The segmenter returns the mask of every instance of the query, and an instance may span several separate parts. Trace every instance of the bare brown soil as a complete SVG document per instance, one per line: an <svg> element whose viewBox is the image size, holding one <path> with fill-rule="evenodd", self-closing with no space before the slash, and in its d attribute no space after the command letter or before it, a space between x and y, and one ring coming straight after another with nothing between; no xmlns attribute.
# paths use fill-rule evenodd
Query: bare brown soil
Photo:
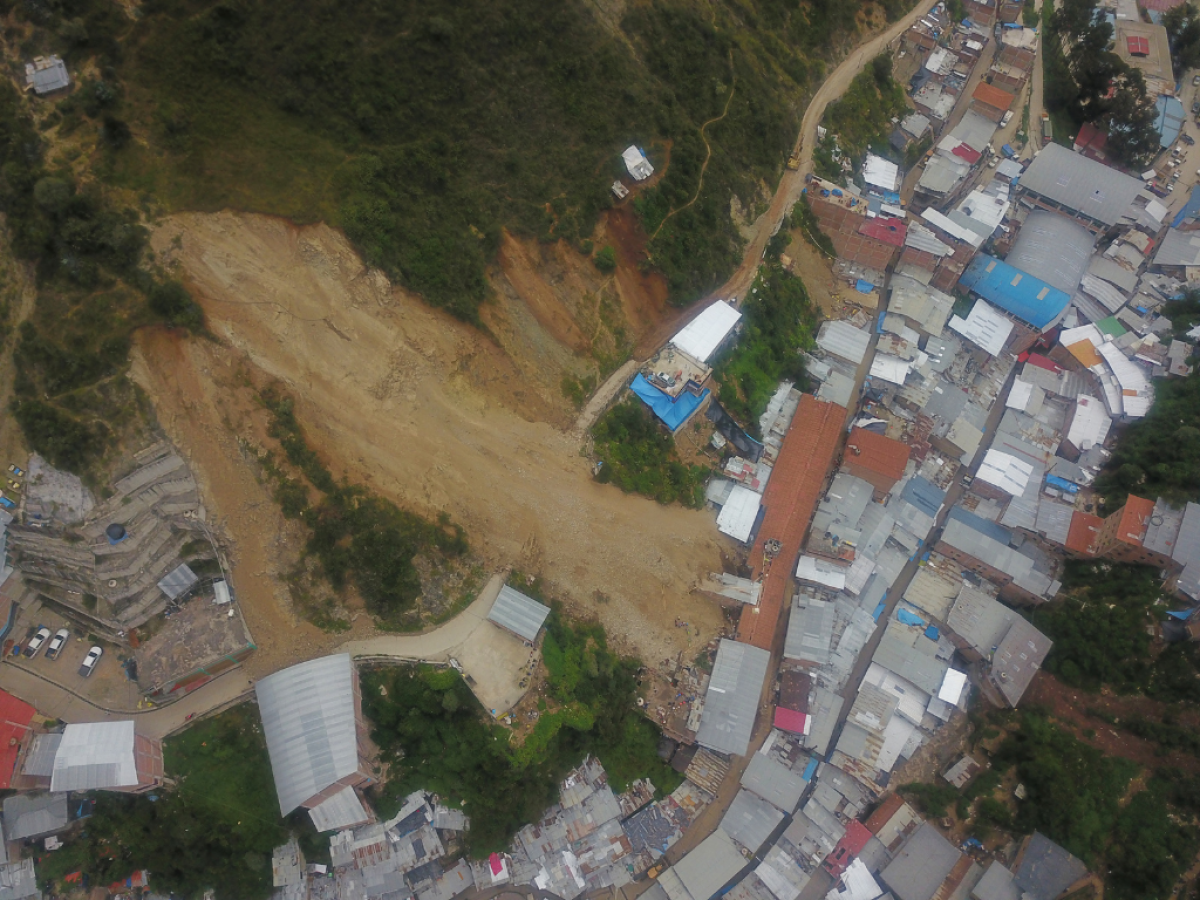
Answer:
<svg viewBox="0 0 1200 900"><path fill-rule="evenodd" d="M288 550L275 542L287 529L236 439L252 421L230 412L249 401L232 399L242 364L281 382L297 399L297 412L311 443L332 469L428 516L444 511L463 526L488 567L511 565L541 574L583 611L597 615L622 646L653 662L685 648L673 620L682 614L708 637L721 625L718 606L688 594L705 573L718 567L725 542L716 534L711 513L668 507L594 483L577 441L544 420L559 421L558 404L522 371L533 358L513 352L390 285L381 274L366 269L340 234L322 225L299 228L267 217L224 213L172 217L154 234L153 245L180 273L204 307L217 342L152 331L139 336L140 375L169 433L189 453L226 528L237 543L249 582L240 589L255 640L267 648L293 628L313 648L333 641L291 617L277 562ZM493 334L502 326L517 330L502 315L519 304L514 296L491 310ZM289 633L280 648L288 654L294 639Z"/></svg>

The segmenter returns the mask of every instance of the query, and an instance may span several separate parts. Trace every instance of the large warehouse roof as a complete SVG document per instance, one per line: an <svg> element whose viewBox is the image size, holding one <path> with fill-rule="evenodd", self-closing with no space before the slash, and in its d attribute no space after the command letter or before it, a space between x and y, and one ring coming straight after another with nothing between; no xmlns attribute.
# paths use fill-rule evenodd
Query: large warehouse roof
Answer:
<svg viewBox="0 0 1200 900"><path fill-rule="evenodd" d="M742 313L724 301L718 301L705 309L674 336L670 342L702 364L704 364L741 318Z"/></svg>
<svg viewBox="0 0 1200 900"><path fill-rule="evenodd" d="M697 743L716 751L743 756L747 751L770 659L770 653L760 648L730 640L721 640L707 692L699 730L696 737Z"/></svg>
<svg viewBox="0 0 1200 900"><path fill-rule="evenodd" d="M1044 329L1058 321L1070 302L1070 295L1011 265L981 252L972 261L960 279L960 283L1002 309L1039 329Z"/></svg>
<svg viewBox="0 0 1200 900"><path fill-rule="evenodd" d="M1041 149L1019 181L1021 188L1106 225L1117 225L1143 188L1143 182L1074 152L1058 144L1051 143Z"/></svg>
<svg viewBox="0 0 1200 900"><path fill-rule="evenodd" d="M530 642L535 641L540 630L550 612L549 608L505 584L501 589L488 615L487 619Z"/></svg>
<svg viewBox="0 0 1200 900"><path fill-rule="evenodd" d="M674 868L679 880L686 889L692 900L708 900L748 864L727 833L719 828L677 863Z"/></svg>
<svg viewBox="0 0 1200 900"><path fill-rule="evenodd" d="M353 666L349 653L323 657L293 666L261 679L255 687L281 810L285 816L321 791L358 770L359 764L356 728L356 700L354 695Z"/></svg>
<svg viewBox="0 0 1200 900"><path fill-rule="evenodd" d="M1006 262L1016 268L1031 275L1068 294L1074 294L1090 262L1095 241L1090 232L1080 224L1061 215L1043 210L1034 210L1028 216L1011 250L1006 257Z"/></svg>
<svg viewBox="0 0 1200 900"><path fill-rule="evenodd" d="M138 784L135 756L135 728L132 720L109 722L73 724L65 726L55 759L51 780L51 791L58 792L134 786Z"/></svg>

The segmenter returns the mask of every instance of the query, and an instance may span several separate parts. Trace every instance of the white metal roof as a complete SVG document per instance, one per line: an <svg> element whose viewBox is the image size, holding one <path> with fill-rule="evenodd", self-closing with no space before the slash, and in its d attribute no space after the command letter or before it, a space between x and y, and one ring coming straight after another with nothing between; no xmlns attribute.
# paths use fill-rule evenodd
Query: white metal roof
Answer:
<svg viewBox="0 0 1200 900"><path fill-rule="evenodd" d="M826 900L874 900L883 894L883 890L877 882L861 859L855 858L843 873L840 880L826 893Z"/></svg>
<svg viewBox="0 0 1200 900"><path fill-rule="evenodd" d="M875 186L888 191L895 191L898 185L899 177L899 170L896 164L876 155L868 153L864 162L863 175L866 184Z"/></svg>
<svg viewBox="0 0 1200 900"><path fill-rule="evenodd" d="M980 480L992 485L1015 497L1022 496L1033 473L1033 468L1030 464L1011 455L990 448L986 453L976 477Z"/></svg>
<svg viewBox="0 0 1200 900"><path fill-rule="evenodd" d="M1137 418L1145 416L1152 406L1154 394L1152 385L1141 367L1128 358L1113 343L1105 342L1096 348L1116 377L1121 387L1123 411L1126 416Z"/></svg>
<svg viewBox="0 0 1200 900"><path fill-rule="evenodd" d="M953 705L957 705L968 678L967 673L950 668L946 672L944 678L937 695L938 699Z"/></svg>
<svg viewBox="0 0 1200 900"><path fill-rule="evenodd" d="M709 306L675 335L671 341L677 348L704 364L741 318L743 314L725 301L721 300Z"/></svg>
<svg viewBox="0 0 1200 900"><path fill-rule="evenodd" d="M621 154L630 175L636 180L641 181L651 176L654 171L653 167L639 148L635 145L631 145Z"/></svg>
<svg viewBox="0 0 1200 900"><path fill-rule="evenodd" d="M308 811L316 831L323 832L340 830L368 822L370 817L354 789L347 786Z"/></svg>
<svg viewBox="0 0 1200 900"><path fill-rule="evenodd" d="M1102 445L1111 426L1111 420L1103 403L1097 398L1082 394L1077 397L1074 415L1066 436L1068 441L1082 452L1094 446Z"/></svg>
<svg viewBox="0 0 1200 900"><path fill-rule="evenodd" d="M172 600L177 599L191 589L199 580L198 576L194 573L186 563L182 563L158 581L158 587Z"/></svg>
<svg viewBox="0 0 1200 900"><path fill-rule="evenodd" d="M51 781L51 791L58 792L136 786L138 781L135 759L135 729L133 720L72 724L65 727L55 758Z"/></svg>
<svg viewBox="0 0 1200 900"><path fill-rule="evenodd" d="M359 768L353 664L348 653L319 658L287 668L261 679L255 686L281 812L285 816L327 787L356 772Z"/></svg>
<svg viewBox="0 0 1200 900"><path fill-rule="evenodd" d="M505 584L501 589L488 614L488 620L508 630L530 642L535 641L539 632L550 612L550 608Z"/></svg>
<svg viewBox="0 0 1200 900"><path fill-rule="evenodd" d="M974 230L956 222L935 209L931 208L924 211L922 215L926 222L940 229L950 236L964 241L977 248L984 242L984 237Z"/></svg>
<svg viewBox="0 0 1200 900"><path fill-rule="evenodd" d="M830 562L806 555L802 555L797 566L796 577L801 580L814 583L837 590L842 590L846 584L846 568Z"/></svg>
<svg viewBox="0 0 1200 900"><path fill-rule="evenodd" d="M843 320L823 322L816 343L821 349L856 365L862 362L866 354L870 341L869 333Z"/></svg>
<svg viewBox="0 0 1200 900"><path fill-rule="evenodd" d="M977 300L966 319L953 315L949 322L949 327L994 356L1000 356L1013 329L1013 323L985 301Z"/></svg>
<svg viewBox="0 0 1200 900"><path fill-rule="evenodd" d="M1034 388L1036 387L1033 383L1025 381L1018 377L1014 381L1013 385L1006 399L1006 407L1019 410L1024 411L1032 396Z"/></svg>
<svg viewBox="0 0 1200 900"><path fill-rule="evenodd" d="M761 503L761 495L756 492L741 485L734 485L717 518L717 524L720 531L744 543L749 540Z"/></svg>
<svg viewBox="0 0 1200 900"><path fill-rule="evenodd" d="M880 379L900 386L904 384L910 370L912 363L891 355L878 352L873 359L870 370L870 377Z"/></svg>

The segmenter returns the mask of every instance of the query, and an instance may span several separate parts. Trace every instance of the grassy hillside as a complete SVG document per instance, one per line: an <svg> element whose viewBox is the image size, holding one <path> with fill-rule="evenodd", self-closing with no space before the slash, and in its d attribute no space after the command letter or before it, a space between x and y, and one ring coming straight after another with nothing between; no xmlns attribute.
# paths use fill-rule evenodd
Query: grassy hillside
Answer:
<svg viewBox="0 0 1200 900"><path fill-rule="evenodd" d="M377 4L307 0L286 4L233 0L148 0L135 23L98 0L78 0L64 5L22 4L20 15L34 15L40 29L25 48L64 50L73 66L94 55L98 73L63 104L63 132L95 128L108 138L97 160L108 178L175 209L241 208L340 225L370 260L441 307L471 321L488 296L486 273L502 230L585 246L620 168L619 151L636 141L665 176L636 200L650 235L649 261L667 276L675 302L686 303L718 284L734 267L743 245L729 212L733 196L752 214L777 179L807 97L838 48L851 42L859 23L897 17L910 0L754 0L744 3L658 0L629 4L618 21L579 0L556 3L466 1L435 6L410 0ZM699 187L707 137L713 153Z"/></svg>

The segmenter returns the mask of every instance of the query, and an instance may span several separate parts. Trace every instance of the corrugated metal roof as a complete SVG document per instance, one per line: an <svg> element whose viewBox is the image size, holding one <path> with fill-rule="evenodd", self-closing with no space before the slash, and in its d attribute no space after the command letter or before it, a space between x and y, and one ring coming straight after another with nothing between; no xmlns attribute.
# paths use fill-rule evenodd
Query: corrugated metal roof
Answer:
<svg viewBox="0 0 1200 900"><path fill-rule="evenodd" d="M1032 474L1032 467L1029 463L1003 452L993 449L988 449L976 475L979 480L996 487L1015 497L1023 494Z"/></svg>
<svg viewBox="0 0 1200 900"><path fill-rule="evenodd" d="M869 333L855 327L848 322L840 320L826 322L821 326L816 343L820 348L833 355L858 365L865 357L870 341Z"/></svg>
<svg viewBox="0 0 1200 900"><path fill-rule="evenodd" d="M198 576L188 567L186 563L182 563L163 578L158 583L158 587L172 600L179 598L199 582Z"/></svg>
<svg viewBox="0 0 1200 900"><path fill-rule="evenodd" d="M550 612L550 608L505 584L501 589L487 617L492 622L531 642L535 641L539 632ZM743 490L740 486L735 486L734 491Z"/></svg>
<svg viewBox="0 0 1200 900"><path fill-rule="evenodd" d="M774 829L783 819L784 813L768 802L743 788L737 794L720 822L720 828L742 846L752 853L756 853L767 840Z"/></svg>
<svg viewBox="0 0 1200 900"><path fill-rule="evenodd" d="M880 874L881 879L899 900L930 900L958 862L962 854L930 823L925 821L916 831L893 860Z"/></svg>
<svg viewBox="0 0 1200 900"><path fill-rule="evenodd" d="M1137 273L1129 270L1098 253L1091 258L1087 270L1089 274L1108 282L1127 293L1136 291L1138 279Z"/></svg>
<svg viewBox="0 0 1200 900"><path fill-rule="evenodd" d="M1094 244L1094 238L1088 230L1076 222L1058 214L1042 210L1034 210L1027 217L1012 248L1005 258L1007 263L1067 293L1073 294L1088 267Z"/></svg>
<svg viewBox="0 0 1200 900"><path fill-rule="evenodd" d="M12 841L52 834L65 829L70 823L67 793L26 793L6 798L3 803L3 834L7 840Z"/></svg>
<svg viewBox="0 0 1200 900"><path fill-rule="evenodd" d="M960 278L960 283L1002 309L1039 329L1045 329L1059 320L1071 301L1069 294L1008 263L985 254L977 254Z"/></svg>
<svg viewBox="0 0 1200 900"><path fill-rule="evenodd" d="M261 679L255 688L271 762L281 813L285 816L327 787L358 771L359 763L356 728L356 705L353 664L348 653L319 658L287 668Z"/></svg>
<svg viewBox="0 0 1200 900"><path fill-rule="evenodd" d="M52 775L55 756L62 739L62 733L34 734L31 748L27 754L22 770L23 775L38 777L48 777Z"/></svg>
<svg viewBox="0 0 1200 900"><path fill-rule="evenodd" d="M963 584L947 619L947 624L952 631L985 657L989 657L999 645L1017 617L1016 613L988 594L969 584Z"/></svg>
<svg viewBox="0 0 1200 900"><path fill-rule="evenodd" d="M744 756L748 747L770 659L770 653L754 646L730 640L721 640L707 691L700 726L696 738L698 743L715 751Z"/></svg>
<svg viewBox="0 0 1200 900"><path fill-rule="evenodd" d="M899 168L896 164L868 152L865 158L863 168L863 177L866 184L875 186L887 191L897 191L899 183Z"/></svg>
<svg viewBox="0 0 1200 900"><path fill-rule="evenodd" d="M1148 521L1146 534L1143 543L1144 548L1172 557L1175 545L1180 532L1185 510L1173 506L1160 498L1155 503L1153 514Z"/></svg>
<svg viewBox="0 0 1200 900"><path fill-rule="evenodd" d="M671 339L672 344L701 363L705 363L741 318L742 313L722 299L706 308Z"/></svg>
<svg viewBox="0 0 1200 900"><path fill-rule="evenodd" d="M761 504L761 494L740 485L734 485L717 518L718 530L743 543L749 541Z"/></svg>
<svg viewBox="0 0 1200 900"><path fill-rule="evenodd" d="M1148 414L1153 403L1154 389L1148 377L1142 368L1127 357L1114 344L1105 342L1096 348L1121 386L1123 413L1130 418L1140 418Z"/></svg>
<svg viewBox="0 0 1200 900"><path fill-rule="evenodd" d="M996 650L992 663L993 678L1011 706L1016 706L1053 645L1052 641L1024 619L1017 617Z"/></svg>
<svg viewBox="0 0 1200 900"><path fill-rule="evenodd" d="M1060 895L1069 887L1087 874L1087 865L1041 833L1035 832L1024 852L1014 878L1017 886L1034 900L1052 900Z"/></svg>
<svg viewBox="0 0 1200 900"><path fill-rule="evenodd" d="M948 295L907 276L894 275L891 281L891 290L888 308L889 312L904 316L912 320L924 332L931 335L936 335L941 333L952 311L954 299Z"/></svg>
<svg viewBox="0 0 1200 900"><path fill-rule="evenodd" d="M997 310L984 301L976 301L966 319L954 315L949 319L949 327L993 356L1000 356L1015 326Z"/></svg>
<svg viewBox="0 0 1200 900"><path fill-rule="evenodd" d="M1055 501L1043 495L1039 500L1037 513L1036 530L1054 543L1064 546L1068 543L1071 524L1074 513L1073 507L1067 504Z"/></svg>
<svg viewBox="0 0 1200 900"><path fill-rule="evenodd" d="M1184 569L1178 580L1178 588L1194 599L1200 600L1200 504L1188 502L1185 508L1183 521L1176 541L1173 559L1184 565Z"/></svg>
<svg viewBox="0 0 1200 900"><path fill-rule="evenodd" d="M693 900L709 900L722 887L736 876L747 863L727 833L719 828L673 867L675 874Z"/></svg>
<svg viewBox="0 0 1200 900"><path fill-rule="evenodd" d="M1200 265L1200 233L1192 231L1182 231L1172 228L1167 233L1160 244L1154 256L1154 264L1160 266L1195 266Z"/></svg>
<svg viewBox="0 0 1200 900"><path fill-rule="evenodd" d="M944 258L953 254L953 248L944 243L929 229L916 220L909 223L905 239L905 244L914 249L929 253L940 258Z"/></svg>
<svg viewBox="0 0 1200 900"><path fill-rule="evenodd" d="M1039 195L1094 220L1110 226L1119 223L1143 188L1141 181L1072 151L1060 145L1051 143L1043 148L1025 171L1019 182L1022 189Z"/></svg>
<svg viewBox="0 0 1200 900"><path fill-rule="evenodd" d="M1085 302L1080 303L1080 295L1076 295L1075 301L1077 306L1094 321L1099 321L1106 317L1095 318L1096 314L1094 310L1086 307L1086 298L1091 298L1098 302L1107 313L1114 313L1122 309L1128 300L1127 296L1119 289L1108 282L1090 274L1083 275L1079 287Z"/></svg>
<svg viewBox="0 0 1200 900"><path fill-rule="evenodd" d="M65 727L55 758L50 790L56 792L136 786L138 781L135 759L135 730L133 720L72 724Z"/></svg>
<svg viewBox="0 0 1200 900"><path fill-rule="evenodd" d="M310 817L317 832L325 832L345 829L368 822L370 817L354 789L350 787L345 787L309 811Z"/></svg>
<svg viewBox="0 0 1200 900"><path fill-rule="evenodd" d="M991 860L982 878L971 892L972 897L976 900L1021 900L1021 891L1015 884L1013 874L1001 863L997 860Z"/></svg>
<svg viewBox="0 0 1200 900"><path fill-rule="evenodd" d="M832 642L835 613L834 604L815 598L805 598L804 605L798 601L793 604L790 614L784 652L786 658L821 666L828 661Z"/></svg>
<svg viewBox="0 0 1200 900"><path fill-rule="evenodd" d="M742 786L772 804L785 813L790 814L794 811L807 785L798 773L792 771L770 757L760 753L754 754L741 779Z"/></svg>

